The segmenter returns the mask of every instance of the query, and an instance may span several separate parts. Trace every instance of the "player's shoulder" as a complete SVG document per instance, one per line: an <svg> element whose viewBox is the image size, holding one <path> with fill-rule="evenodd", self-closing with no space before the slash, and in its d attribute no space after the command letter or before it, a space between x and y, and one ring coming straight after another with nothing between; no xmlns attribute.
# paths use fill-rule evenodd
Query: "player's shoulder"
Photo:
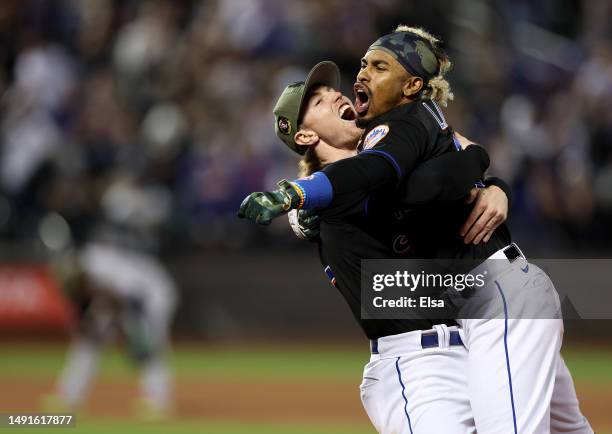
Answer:
<svg viewBox="0 0 612 434"><path fill-rule="evenodd" d="M379 117L380 123L386 123L392 128L400 132L404 129L412 129L416 128L434 136L440 132L448 130L449 126L442 110L436 102L430 99L424 99L411 102L403 105L391 111L385 116Z"/></svg>
<svg viewBox="0 0 612 434"><path fill-rule="evenodd" d="M447 130L449 126L442 109L436 102L430 99L426 99L418 101L413 110L413 115L420 120L427 129L435 131Z"/></svg>
<svg viewBox="0 0 612 434"><path fill-rule="evenodd" d="M417 141L433 142L440 132L448 130L448 125L441 109L434 101L429 99L414 101L395 108L387 113L372 120L364 132L360 141L359 149L370 149L382 141L388 142L396 140L403 141L412 136Z"/></svg>
<svg viewBox="0 0 612 434"><path fill-rule="evenodd" d="M370 124L366 131L373 131L381 128L381 126L387 126L390 130L392 129L397 132L401 131L403 129L408 129L426 127L426 125L423 121L425 117L421 114L420 101L415 101L410 103L402 105L391 110L387 113L373 120Z"/></svg>
<svg viewBox="0 0 612 434"><path fill-rule="evenodd" d="M448 127L443 111L436 102L430 99L425 99L416 101L400 106L398 109L391 112L389 117L385 119L386 123L399 129L406 128L417 128L426 130L428 132L433 132L441 130L446 130Z"/></svg>
<svg viewBox="0 0 612 434"><path fill-rule="evenodd" d="M425 129L431 132L443 131L448 129L448 122L447 122L441 107L434 101L430 99L423 99L410 104L410 111L406 113L406 118L417 122L425 127Z"/></svg>
<svg viewBox="0 0 612 434"><path fill-rule="evenodd" d="M443 112L439 105L434 101L430 99L424 99L407 104L403 116L399 117L393 122L396 130L409 129L416 131L423 137L426 137L428 142L434 143L442 132L443 135L451 130Z"/></svg>
<svg viewBox="0 0 612 434"><path fill-rule="evenodd" d="M407 117L405 118L398 118L381 120L375 123L363 133L362 137L359 142L358 149L363 150L371 149L378 144L387 143L403 142L407 140L412 141L416 140L427 135L427 128L419 119Z"/></svg>

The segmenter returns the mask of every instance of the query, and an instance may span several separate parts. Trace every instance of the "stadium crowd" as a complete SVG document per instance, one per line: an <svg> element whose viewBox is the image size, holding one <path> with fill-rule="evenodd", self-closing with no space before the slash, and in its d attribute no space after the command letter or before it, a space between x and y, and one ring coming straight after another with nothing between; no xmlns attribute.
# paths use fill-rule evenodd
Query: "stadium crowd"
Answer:
<svg viewBox="0 0 612 434"><path fill-rule="evenodd" d="M545 251L602 252L612 239L612 32L612 5L605 0L528 1L432 0L425 2L381 0L212 0L208 1L134 0L8 0L0 2L0 90L2 97L0 148L0 240L9 247L38 242L51 249L61 249L66 242L61 229L69 226L77 241L108 223L137 234L139 242L166 252L195 246L199 248L240 247L264 242L269 233L233 218L241 199L249 192L271 187L276 179L295 177L297 157L275 138L271 108L284 85L302 79L310 67L319 60L332 59L342 68L344 90L349 93L363 52L376 37L402 23L422 26L441 36L455 65L450 77L456 98L447 109L448 118L458 131L489 148L493 163L491 171L513 185L512 229L523 244ZM294 242L286 225L278 225L275 230Z"/></svg>

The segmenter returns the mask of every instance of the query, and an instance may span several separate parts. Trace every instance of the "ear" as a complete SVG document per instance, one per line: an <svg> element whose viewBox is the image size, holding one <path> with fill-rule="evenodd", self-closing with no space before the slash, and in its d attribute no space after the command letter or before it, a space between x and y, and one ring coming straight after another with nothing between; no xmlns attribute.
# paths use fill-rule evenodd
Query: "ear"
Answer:
<svg viewBox="0 0 612 434"><path fill-rule="evenodd" d="M422 78L417 76L412 76L408 78L403 87L403 93L404 97L409 98L419 93L422 88L424 83Z"/></svg>
<svg viewBox="0 0 612 434"><path fill-rule="evenodd" d="M312 130L308 129L300 129L295 133L294 138L295 142L299 145L304 146L313 146L319 141L319 137L317 133Z"/></svg>

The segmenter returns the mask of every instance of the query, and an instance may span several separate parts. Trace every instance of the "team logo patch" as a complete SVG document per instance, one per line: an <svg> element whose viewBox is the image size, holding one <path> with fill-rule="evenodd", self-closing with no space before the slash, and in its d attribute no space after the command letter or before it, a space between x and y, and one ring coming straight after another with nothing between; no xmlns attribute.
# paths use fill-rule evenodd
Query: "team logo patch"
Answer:
<svg viewBox="0 0 612 434"><path fill-rule="evenodd" d="M278 128L281 133L288 135L291 133L291 125L290 121L286 118L284 117L280 117L278 121Z"/></svg>
<svg viewBox="0 0 612 434"><path fill-rule="evenodd" d="M364 141L363 149L369 149L373 147L381 140L386 136L389 131L389 125L379 125L370 131L365 138Z"/></svg>
<svg viewBox="0 0 612 434"><path fill-rule="evenodd" d="M411 245L408 238L404 235L398 235L394 241L393 245L393 249L395 253L400 254L406 253L411 247Z"/></svg>

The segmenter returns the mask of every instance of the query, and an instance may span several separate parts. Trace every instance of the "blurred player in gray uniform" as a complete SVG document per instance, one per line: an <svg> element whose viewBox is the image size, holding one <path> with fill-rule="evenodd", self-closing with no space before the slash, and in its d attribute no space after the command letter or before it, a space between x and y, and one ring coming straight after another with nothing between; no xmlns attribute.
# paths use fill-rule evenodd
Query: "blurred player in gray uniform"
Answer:
<svg viewBox="0 0 612 434"><path fill-rule="evenodd" d="M120 332L124 336L129 355L139 365L141 401L137 410L142 410L142 416L156 418L168 415L172 406L171 390L172 378L166 359L169 348L169 332L177 301L175 284L163 265L151 255L103 243L89 243L82 248L69 264L63 264L63 281L69 286L80 311L79 326L70 348L65 365L57 385L57 404L73 409L81 407L88 393L103 347Z"/></svg>
<svg viewBox="0 0 612 434"><path fill-rule="evenodd" d="M173 279L165 267L154 255L155 228L164 220L167 210L162 207L158 188L149 188L126 177L114 179L101 198L103 220L91 234L88 241L74 253L60 255L53 266L56 275L77 306L79 313L78 329L69 350L66 363L58 381L56 395L51 400L61 407L75 409L81 407L92 382L103 347L119 335L123 337L129 354L138 366L140 375L140 399L137 409L142 417L154 419L166 417L172 411L172 376L166 360L170 347L169 337L172 320L177 306L177 289Z"/></svg>

